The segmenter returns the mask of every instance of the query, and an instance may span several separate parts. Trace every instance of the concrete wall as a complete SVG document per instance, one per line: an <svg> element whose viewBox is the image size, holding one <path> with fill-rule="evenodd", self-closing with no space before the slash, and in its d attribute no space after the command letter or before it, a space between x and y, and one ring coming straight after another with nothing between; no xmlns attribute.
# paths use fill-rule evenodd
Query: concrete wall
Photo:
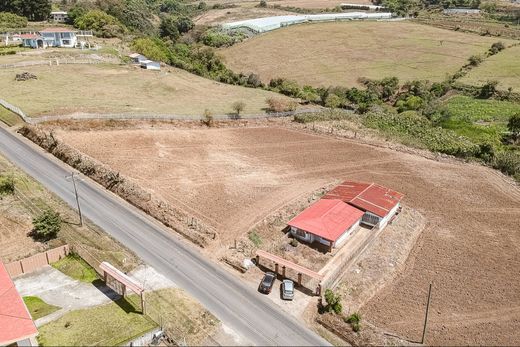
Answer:
<svg viewBox="0 0 520 347"><path fill-rule="evenodd" d="M340 236L336 241L334 245L335 248L339 248L348 238L352 233L352 232L358 228L360 223L361 219L360 219Z"/></svg>
<svg viewBox="0 0 520 347"><path fill-rule="evenodd" d="M7 271L12 278L23 274L32 272L37 270L43 267L59 260L69 254L69 245L64 245L32 256L21 260L6 264Z"/></svg>

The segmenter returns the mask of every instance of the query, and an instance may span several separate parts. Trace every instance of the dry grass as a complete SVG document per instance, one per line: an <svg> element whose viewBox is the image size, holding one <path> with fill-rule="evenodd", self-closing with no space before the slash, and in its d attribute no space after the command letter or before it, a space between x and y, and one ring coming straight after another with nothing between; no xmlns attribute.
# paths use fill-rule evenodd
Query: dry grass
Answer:
<svg viewBox="0 0 520 347"><path fill-rule="evenodd" d="M463 83L477 86L481 86L489 80L495 80L499 81L498 88L502 90L507 90L510 86L514 92L520 92L520 62L518 58L520 55L520 46L516 46L507 49L487 59L479 66L469 72L470 73L460 80Z"/></svg>
<svg viewBox="0 0 520 347"><path fill-rule="evenodd" d="M294 13L278 9L240 6L238 7L223 9L218 9L210 10L197 17L194 22L198 25L216 25L230 22L263 17L287 15L294 15Z"/></svg>
<svg viewBox="0 0 520 347"><path fill-rule="evenodd" d="M498 39L448 31L428 26L406 22L342 22L299 25L277 30L254 38L220 51L228 65L236 71L258 73L264 81L274 77L285 77L305 84L323 86L338 85L355 86L359 77L378 78L389 76L398 76L401 80L424 79L440 81L463 65L471 55L484 53ZM513 42L509 40L500 40L507 44Z"/></svg>
<svg viewBox="0 0 520 347"><path fill-rule="evenodd" d="M0 70L0 90L2 90L2 98L19 107L31 116L65 114L77 112L98 113L174 114L201 115L207 108L215 114L227 114L233 112L231 105L238 100L243 100L247 104L243 114L254 114L263 113L262 109L266 107L265 100L278 94L261 90L227 85L199 77L175 68L164 68L162 72L148 71L128 66L106 65L77 65L43 66L19 69ZM14 82L15 74L28 70L38 76L37 80Z"/></svg>
<svg viewBox="0 0 520 347"><path fill-rule="evenodd" d="M328 8L330 9L334 8L342 2L338 0L267 0L268 6L278 5L282 6L286 6L310 9L324 9ZM259 4L260 0L209 0L205 2L210 6L217 4L235 4L244 7L253 7ZM368 0L350 0L345 2L351 3L368 4L372 3Z"/></svg>

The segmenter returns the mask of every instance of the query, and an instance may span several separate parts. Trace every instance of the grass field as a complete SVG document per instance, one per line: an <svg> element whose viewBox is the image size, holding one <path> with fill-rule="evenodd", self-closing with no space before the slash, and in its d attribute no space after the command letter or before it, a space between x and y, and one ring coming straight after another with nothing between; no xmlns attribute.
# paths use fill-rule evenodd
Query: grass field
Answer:
<svg viewBox="0 0 520 347"><path fill-rule="evenodd" d="M60 309L60 307L48 304L38 297L34 296L24 296L23 299L30 313L33 320L36 320L40 318L48 315Z"/></svg>
<svg viewBox="0 0 520 347"><path fill-rule="evenodd" d="M160 72L143 70L128 66L110 65L68 65L29 67L17 69L0 70L0 88L2 98L19 107L29 116L67 114L78 112L97 113L161 114L201 115L206 108L215 114L233 113L232 104L237 101L244 101L246 105L243 115L263 113L266 106L265 100L270 97L280 95L261 90L228 85L199 77L179 69L165 68ZM25 71L31 72L37 76L37 80L14 82L15 74Z"/></svg>
<svg viewBox="0 0 520 347"><path fill-rule="evenodd" d="M485 53L498 38L486 37L449 31L424 25L407 22L359 22L325 23L292 26L264 34L220 51L228 66L238 72L256 72L265 82L274 77L285 77L306 84L317 86L339 85L348 86L355 86L359 77L365 77L377 79L389 76L396 76L403 81L415 79L428 79L436 82L445 79L447 74L452 74L465 64L471 55ZM507 44L513 41L500 39Z"/></svg>
<svg viewBox="0 0 520 347"><path fill-rule="evenodd" d="M453 130L459 135L464 136L476 143L483 143L485 142L499 145L509 119L514 114L520 114L520 104L509 102L489 99L485 100L479 99L475 99L465 96L456 96L449 99L444 103L444 107L449 117L441 122L442 127Z"/></svg>
<svg viewBox="0 0 520 347"><path fill-rule="evenodd" d="M148 317L141 314L140 309L125 299L123 298L111 303L87 309L71 311L60 318L39 328L39 333L38 340L41 346L90 346L94 345L109 346L114 346L122 344L130 339L137 337L146 332L156 327L156 323Z"/></svg>
<svg viewBox="0 0 520 347"><path fill-rule="evenodd" d="M514 92L520 92L520 46L514 46L503 51L487 59L480 65L472 70L464 77L459 81L470 85L481 86L489 80L495 80L499 81L497 88L501 90L507 90L510 86Z"/></svg>
<svg viewBox="0 0 520 347"><path fill-rule="evenodd" d="M23 122L21 118L17 115L1 106L0 107L0 121L8 125L8 126L12 126L20 124Z"/></svg>
<svg viewBox="0 0 520 347"><path fill-rule="evenodd" d="M63 258L56 262L51 264L53 267L62 272L70 277L86 283L91 283L98 278L97 274L93 268L85 262L82 258L75 254L70 253L67 257Z"/></svg>

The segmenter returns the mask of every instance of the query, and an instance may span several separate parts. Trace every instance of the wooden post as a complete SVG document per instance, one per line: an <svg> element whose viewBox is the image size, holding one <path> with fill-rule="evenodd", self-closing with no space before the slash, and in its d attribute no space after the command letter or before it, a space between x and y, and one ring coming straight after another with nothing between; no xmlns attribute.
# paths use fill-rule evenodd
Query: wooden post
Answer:
<svg viewBox="0 0 520 347"><path fill-rule="evenodd" d="M282 266L282 275L285 279L286 275L286 266Z"/></svg>
<svg viewBox="0 0 520 347"><path fill-rule="evenodd" d="M107 274L105 270L103 273L103 275L104 281L106 285L108 285L107 280Z"/></svg>
<svg viewBox="0 0 520 347"><path fill-rule="evenodd" d="M145 296L145 295L145 291L141 292L141 299L142 313L145 314L146 314Z"/></svg>
<svg viewBox="0 0 520 347"><path fill-rule="evenodd" d="M125 297L126 295L126 285L122 284L122 296Z"/></svg>
<svg viewBox="0 0 520 347"><path fill-rule="evenodd" d="M298 273L298 285L301 286L302 284L302 273Z"/></svg>
<svg viewBox="0 0 520 347"><path fill-rule="evenodd" d="M316 294L317 296L321 296L321 289L322 291L321 283L319 284L318 285L316 289Z"/></svg>
<svg viewBox="0 0 520 347"><path fill-rule="evenodd" d="M277 263L275 263L275 274L278 274L279 264Z"/></svg>
<svg viewBox="0 0 520 347"><path fill-rule="evenodd" d="M259 266L260 262L260 258L259 255L256 255L256 266Z"/></svg>
<svg viewBox="0 0 520 347"><path fill-rule="evenodd" d="M430 282L429 287L428 298L427 303L425 317L423 331L421 342L421 344L424 344L427 326L428 315L429 311L430 302L432 285Z"/></svg>

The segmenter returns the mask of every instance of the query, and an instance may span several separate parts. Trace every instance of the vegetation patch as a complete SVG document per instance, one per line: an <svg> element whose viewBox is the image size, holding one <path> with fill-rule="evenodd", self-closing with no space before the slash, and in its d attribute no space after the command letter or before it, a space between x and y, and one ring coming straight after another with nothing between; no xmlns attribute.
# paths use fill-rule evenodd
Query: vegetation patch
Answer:
<svg viewBox="0 0 520 347"><path fill-rule="evenodd" d="M33 320L36 320L43 317L48 315L60 309L60 307L48 304L40 298L36 296L24 296L23 299L30 313Z"/></svg>
<svg viewBox="0 0 520 347"><path fill-rule="evenodd" d="M142 314L139 307L126 300L124 297L111 303L104 305L86 309L72 311L66 314L57 320L42 326L38 329L39 331L38 342L43 346L67 346L90 345L115 346L120 345L156 327L156 323L148 317Z"/></svg>
<svg viewBox="0 0 520 347"><path fill-rule="evenodd" d="M56 262L51 264L55 268L70 277L83 282L89 283L93 282L99 278L95 270L88 264L78 255L71 252L68 256L63 258Z"/></svg>

